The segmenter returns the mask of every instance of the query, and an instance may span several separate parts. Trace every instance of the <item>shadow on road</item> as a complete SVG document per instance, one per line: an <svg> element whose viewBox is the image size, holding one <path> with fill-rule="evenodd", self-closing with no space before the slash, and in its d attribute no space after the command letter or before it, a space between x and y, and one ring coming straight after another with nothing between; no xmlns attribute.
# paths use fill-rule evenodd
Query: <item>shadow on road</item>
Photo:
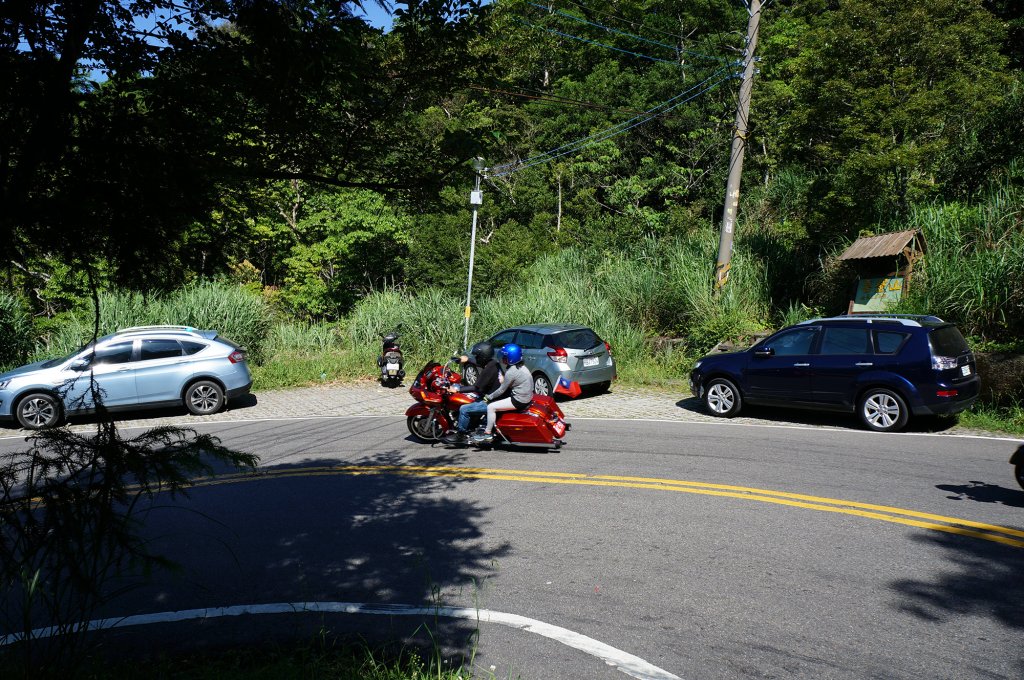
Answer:
<svg viewBox="0 0 1024 680"><path fill-rule="evenodd" d="M855 430L866 430L854 414L763 406L744 405L739 417L757 419L772 423L781 423L806 426L833 427ZM912 417L905 430L907 432L932 433L944 432L956 426L957 422L954 417ZM705 416L710 415L700 399L693 396L676 402L676 406L684 410ZM723 418L721 422L729 422Z"/></svg>
<svg viewBox="0 0 1024 680"><path fill-rule="evenodd" d="M930 532L916 536L913 540L939 548L946 554L946 568L934 570L934 579L905 579L892 582L890 588L897 597L892 604L894 609L940 625L948 623L956 625L966 617L987 617L1011 629L1024 631L1024 580L1020 576L1024 571L1024 549L1001 545L948 534ZM1016 662L1019 669L1018 677L1024 676L1024 656Z"/></svg>
<svg viewBox="0 0 1024 680"><path fill-rule="evenodd" d="M160 572L108 606L103 617L264 603L337 602L439 606L477 602L486 607L486 583L510 549L507 544L486 541L487 505L458 497L453 490L474 480L449 476L439 477L388 466L449 466L463 462L466 455L439 450L412 461L397 451L346 461L320 459L261 468L258 475L226 479L213 485L194 488L187 499L158 499L145 515L144 531L153 549L181 565L175 573ZM368 639L397 636L425 644L443 632L442 647L452 656L471 656L476 627L471 622L398 621L403 617L382 617L374 622L364 617L329 614L288 615L211 619L203 623L146 626L108 633L108 644L160 652L211 649L229 640L254 642L293 637L308 640L320 630L341 634L356 632Z"/></svg>
<svg viewBox="0 0 1024 680"><path fill-rule="evenodd" d="M947 498L955 500L968 500L985 503L995 503L1015 507L1024 508L1024 491L979 481L970 481L966 484L956 485L951 484L935 485L938 489L952 493Z"/></svg>

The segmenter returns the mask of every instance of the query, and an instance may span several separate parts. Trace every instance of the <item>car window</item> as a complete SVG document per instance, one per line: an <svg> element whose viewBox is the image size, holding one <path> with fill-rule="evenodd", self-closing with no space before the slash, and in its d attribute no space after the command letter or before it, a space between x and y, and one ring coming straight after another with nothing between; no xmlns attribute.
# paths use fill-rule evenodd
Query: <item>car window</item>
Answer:
<svg viewBox="0 0 1024 680"><path fill-rule="evenodd" d="M524 349L540 349L542 346L542 336L538 333L527 331L521 331L517 337L517 343Z"/></svg>
<svg viewBox="0 0 1024 680"><path fill-rule="evenodd" d="M568 349L583 350L589 350L599 345L603 342L597 334L592 330L587 328L564 331L550 336L548 344Z"/></svg>
<svg viewBox="0 0 1024 680"><path fill-rule="evenodd" d="M822 341L819 354L830 355L872 354L869 329L865 328L835 327L825 327L823 331Z"/></svg>
<svg viewBox="0 0 1024 680"><path fill-rule="evenodd" d="M512 341L517 331L514 329L500 332L491 339L490 344L496 349Z"/></svg>
<svg viewBox="0 0 1024 680"><path fill-rule="evenodd" d="M110 345L97 349L94 354L92 360L92 365L118 364L130 362L132 357L133 341L127 341Z"/></svg>
<svg viewBox="0 0 1024 680"><path fill-rule="evenodd" d="M891 331L875 331L875 338L876 346L878 354L897 354L911 334Z"/></svg>
<svg viewBox="0 0 1024 680"><path fill-rule="evenodd" d="M185 340L181 340L181 344L184 350L185 355L193 355L206 348L206 344Z"/></svg>
<svg viewBox="0 0 1024 680"><path fill-rule="evenodd" d="M177 340L171 339L143 339L141 342L141 349L140 360L144 361L149 360L182 356L182 350L180 345Z"/></svg>
<svg viewBox="0 0 1024 680"><path fill-rule="evenodd" d="M929 342L931 346L933 355L949 357L955 357L964 352L968 351L969 347L960 332L956 326L949 325L937 328L933 330L929 333Z"/></svg>
<svg viewBox="0 0 1024 680"><path fill-rule="evenodd" d="M765 345L772 348L777 356L784 356L809 354L812 346L817 335L817 329L809 328L803 328L783 333L773 338Z"/></svg>

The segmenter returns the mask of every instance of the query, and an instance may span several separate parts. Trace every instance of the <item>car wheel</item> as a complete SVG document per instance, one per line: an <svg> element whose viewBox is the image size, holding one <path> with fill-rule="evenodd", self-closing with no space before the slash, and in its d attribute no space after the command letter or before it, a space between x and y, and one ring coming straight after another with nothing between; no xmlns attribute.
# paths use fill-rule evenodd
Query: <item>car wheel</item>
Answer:
<svg viewBox="0 0 1024 680"><path fill-rule="evenodd" d="M863 395L860 401L858 412L862 421L869 429L880 432L891 432L900 430L907 424L909 417L909 412L904 399L894 392L883 388L876 388L868 391Z"/></svg>
<svg viewBox="0 0 1024 680"><path fill-rule="evenodd" d="M472 386L476 384L478 378L479 372L478 368L475 365L467 364L464 369L462 379L463 385Z"/></svg>
<svg viewBox="0 0 1024 680"><path fill-rule="evenodd" d="M205 379L191 385L187 390L185 396L185 405L189 412L195 415L209 415L215 413L221 409L225 401L223 389L216 383Z"/></svg>
<svg viewBox="0 0 1024 680"><path fill-rule="evenodd" d="M742 405L742 399L738 389L733 382L724 378L715 378L708 383L704 397L705 406L713 415L721 417L732 417L738 414Z"/></svg>
<svg viewBox="0 0 1024 680"><path fill-rule="evenodd" d="M415 437L421 440L429 442L437 441L443 434L441 424L432 412L431 414L421 414L407 417L407 427L410 433Z"/></svg>
<svg viewBox="0 0 1024 680"><path fill-rule="evenodd" d="M552 392L552 386L550 381L543 373L538 373L534 375L534 390L535 394L546 396L551 396Z"/></svg>
<svg viewBox="0 0 1024 680"><path fill-rule="evenodd" d="M603 394L609 391L611 386L611 381L604 381L597 384L595 389L595 393L599 394Z"/></svg>
<svg viewBox="0 0 1024 680"><path fill-rule="evenodd" d="M57 399L50 394L42 393L31 393L19 401L16 411L16 416L19 423L24 429L37 430L55 427L61 420L61 407Z"/></svg>

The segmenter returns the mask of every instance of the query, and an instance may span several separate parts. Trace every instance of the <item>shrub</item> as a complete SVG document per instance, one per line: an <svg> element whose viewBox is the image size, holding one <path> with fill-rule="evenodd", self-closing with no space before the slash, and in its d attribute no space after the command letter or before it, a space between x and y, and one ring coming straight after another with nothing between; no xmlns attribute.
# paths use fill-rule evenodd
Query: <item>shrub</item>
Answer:
<svg viewBox="0 0 1024 680"><path fill-rule="evenodd" d="M4 291L0 291L0 369L13 367L23 364L33 351L33 336L31 319L20 299Z"/></svg>

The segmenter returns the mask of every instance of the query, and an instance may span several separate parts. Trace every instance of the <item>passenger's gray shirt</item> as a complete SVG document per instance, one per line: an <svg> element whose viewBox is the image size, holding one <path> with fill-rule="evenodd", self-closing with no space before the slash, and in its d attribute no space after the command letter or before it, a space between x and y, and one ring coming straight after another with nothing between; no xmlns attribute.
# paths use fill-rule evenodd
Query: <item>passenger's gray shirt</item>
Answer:
<svg viewBox="0 0 1024 680"><path fill-rule="evenodd" d="M505 395L510 391L512 399L520 405L525 405L531 403L534 392L532 375L524 365L520 364L507 368L502 385L496 390L487 396L487 401L493 401Z"/></svg>

